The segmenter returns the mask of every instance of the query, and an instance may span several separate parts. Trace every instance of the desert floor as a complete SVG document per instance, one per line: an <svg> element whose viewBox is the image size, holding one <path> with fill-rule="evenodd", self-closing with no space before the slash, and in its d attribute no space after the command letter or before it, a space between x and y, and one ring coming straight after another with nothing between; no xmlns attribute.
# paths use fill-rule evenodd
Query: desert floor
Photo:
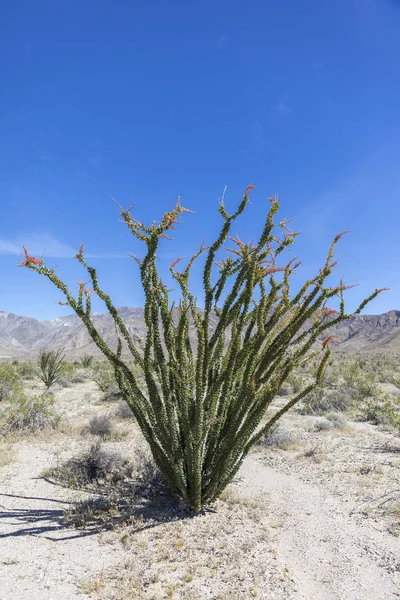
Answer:
<svg viewBox="0 0 400 600"><path fill-rule="evenodd" d="M84 430L93 414L115 413L116 402L102 402L100 393L94 382L90 381L66 388L54 387L56 405L63 415L62 425L56 430L4 438L0 443L0 600L71 600L76 598L125 599L220 599L245 600L253 598L268 600L400 600L400 437L393 432L368 423L349 421L342 427L324 428L319 417L304 416L293 410L283 418L280 427L282 441L272 446L258 446L246 459L239 475L215 506L204 514L193 517L167 498L152 509L139 503L132 508L128 519L118 519L118 508L113 515L91 516L78 528L65 515L79 513L79 502L91 496L89 492L70 489L43 475L44 471L78 454L97 438ZM129 459L143 443L135 421L113 417L114 437L104 443L105 448L117 451ZM41 382L28 382L33 391L43 389Z"/></svg>

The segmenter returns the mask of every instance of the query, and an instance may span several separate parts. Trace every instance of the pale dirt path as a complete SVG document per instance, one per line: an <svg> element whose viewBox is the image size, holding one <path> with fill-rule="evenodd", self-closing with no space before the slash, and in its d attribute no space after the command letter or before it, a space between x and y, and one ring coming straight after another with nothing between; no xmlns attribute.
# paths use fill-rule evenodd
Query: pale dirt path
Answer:
<svg viewBox="0 0 400 600"><path fill-rule="evenodd" d="M325 491L322 487L303 482L296 476L283 474L265 465L254 455L246 459L240 474L239 486L246 495L266 494L272 515L277 519L277 530L275 541L278 557L288 569L288 576L293 578L297 584L297 591L293 597L304 600L400 600L400 538L375 529L371 523L351 515L349 505Z"/></svg>
<svg viewBox="0 0 400 600"><path fill-rule="evenodd" d="M285 600L400 600L400 540L387 532L374 529L374 523L351 514L352 503L334 495L321 485L304 482L296 475L284 474L261 463L256 454L247 458L240 473L239 488L244 495L265 495L267 499L268 520L275 534L272 544L277 548L277 556L282 568L287 567L287 577L294 580L296 590L285 596ZM60 530L57 520L72 499L82 496L38 478L44 467L54 463L54 450L43 444L18 444L16 461L0 471L0 600L72 600L83 597L77 585L80 581L92 579L100 573L123 563L127 555L120 544L103 544L100 535L84 535L74 530ZM73 442L65 440L64 452L71 452ZM260 600L277 600L272 596L259 595Z"/></svg>

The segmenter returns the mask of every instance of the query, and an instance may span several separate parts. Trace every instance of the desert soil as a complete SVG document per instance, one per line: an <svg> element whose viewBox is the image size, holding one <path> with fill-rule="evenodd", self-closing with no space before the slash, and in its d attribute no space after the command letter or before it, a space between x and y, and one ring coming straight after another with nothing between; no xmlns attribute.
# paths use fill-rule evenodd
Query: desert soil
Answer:
<svg viewBox="0 0 400 600"><path fill-rule="evenodd" d="M92 415L114 411L115 404L100 405L96 385L90 382L55 391L57 405L65 412L65 427L60 431L0 442L10 455L10 462L0 467L0 600L72 600L76 598L100 598L110 600L167 598L201 600L206 599L247 600L255 597L265 600L400 600L400 438L371 424L350 422L346 428L316 431L313 417L302 416L294 411L280 425L292 434L292 443L285 449L259 447L246 459L238 477L212 511L191 519L161 519L149 522L139 518L107 532L64 527L61 521L63 513L74 502L88 495L57 485L41 477L43 470L75 455L93 440L78 430ZM132 431L124 440L106 443L128 457L140 438L135 425L119 422L118 426Z"/></svg>

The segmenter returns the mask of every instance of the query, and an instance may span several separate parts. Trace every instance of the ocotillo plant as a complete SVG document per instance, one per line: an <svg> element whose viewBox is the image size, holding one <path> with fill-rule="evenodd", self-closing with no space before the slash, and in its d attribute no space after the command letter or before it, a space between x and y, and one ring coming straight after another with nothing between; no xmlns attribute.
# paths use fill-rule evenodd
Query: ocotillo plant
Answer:
<svg viewBox="0 0 400 600"><path fill-rule="evenodd" d="M318 384L329 356L329 336L315 349L319 339L329 327L351 316L345 312L343 293L346 287L342 282L332 288L325 283L334 268L333 251L342 234L335 236L323 267L293 295L290 290L291 277L299 264L294 259L279 267L276 261L298 234L288 229L286 221L273 222L280 204L274 197L257 243L246 244L237 237L229 237L232 224L244 212L249 200L249 185L235 213L229 215L222 200L218 210L223 220L220 236L207 248L203 244L180 273L175 268L179 258L170 265L170 272L180 288L181 299L177 307L170 303L168 291L157 270L156 256L161 238L167 238L167 232L175 227L181 214L188 211L178 202L175 209L165 214L159 224L154 222L148 227L133 218L130 210L121 209L121 216L133 235L148 246L143 261L136 258L145 295L144 317L147 330L143 348L136 344L110 298L99 285L96 269L86 263L82 245L76 257L90 277L90 289L81 281L77 297L42 260L31 256L24 247L25 259L21 264L47 277L65 294L66 302L82 320L95 343L111 363L123 397L131 408L158 465L172 489L188 507L197 512L217 498L234 476L252 445L286 412ZM263 418L282 384L294 368L320 352L321 356L316 378L264 423ZM119 340L116 350L106 343L91 318L91 293L103 300L115 324ZM199 310L194 296L189 289L189 276L195 260L206 252L203 270L204 308ZM141 384L122 353L125 345L144 374L145 386ZM328 307L326 302L337 296L341 299L338 311ZM381 290L376 290L356 309L358 314ZM228 237L234 246L218 261ZM189 333L191 325L195 330L196 342L192 343ZM214 314L217 318L216 327L210 325ZM281 230L281 237L277 237L275 230Z"/></svg>

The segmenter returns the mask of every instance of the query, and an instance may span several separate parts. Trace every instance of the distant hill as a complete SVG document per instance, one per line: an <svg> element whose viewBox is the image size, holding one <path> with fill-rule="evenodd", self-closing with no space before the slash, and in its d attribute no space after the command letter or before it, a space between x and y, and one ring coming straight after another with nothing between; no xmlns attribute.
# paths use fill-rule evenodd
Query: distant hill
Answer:
<svg viewBox="0 0 400 600"><path fill-rule="evenodd" d="M0 360L16 359L21 360L33 358L37 355L41 348L52 349L64 348L68 359L80 358L84 354L91 354L100 358L102 355L89 336L85 327L77 316L73 315L42 321L27 317L18 316L12 313L0 311ZM329 329L329 333L338 337L331 345L335 351L350 354L356 353L400 355L400 311L393 310L380 315L358 315ZM121 307L119 311L131 335L143 339L146 332L142 308ZM93 318L97 328L106 341L115 346L116 337L114 324L110 314L94 313ZM211 325L215 325L215 316Z"/></svg>

